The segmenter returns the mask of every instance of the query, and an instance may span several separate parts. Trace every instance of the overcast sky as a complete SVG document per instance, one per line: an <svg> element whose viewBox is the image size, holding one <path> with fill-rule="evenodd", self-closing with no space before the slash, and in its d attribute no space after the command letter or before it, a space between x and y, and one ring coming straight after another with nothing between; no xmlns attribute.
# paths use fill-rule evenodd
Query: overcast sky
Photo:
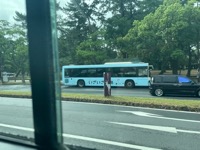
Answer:
<svg viewBox="0 0 200 150"><path fill-rule="evenodd" d="M26 11L25 6L25 0L0 0L0 20L6 20L10 22L10 21L13 22L13 16L15 16L15 11L19 11L21 13L25 14ZM56 1L61 1L61 5L62 4L66 1L68 0L58 0Z"/></svg>
<svg viewBox="0 0 200 150"><path fill-rule="evenodd" d="M15 11L18 11L22 13L25 13L25 0L0 0L0 20L14 21L13 20L13 16L15 15Z"/></svg>

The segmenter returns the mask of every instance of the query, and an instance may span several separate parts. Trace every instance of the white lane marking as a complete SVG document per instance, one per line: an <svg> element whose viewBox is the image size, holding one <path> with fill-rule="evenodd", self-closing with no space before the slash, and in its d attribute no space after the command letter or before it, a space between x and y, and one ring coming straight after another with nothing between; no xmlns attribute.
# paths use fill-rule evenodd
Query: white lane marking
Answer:
<svg viewBox="0 0 200 150"><path fill-rule="evenodd" d="M154 148L142 146L129 144L125 143L118 142L106 140L101 139L93 138L82 136L75 135L69 134L67 134L63 133L63 137L76 139L81 140L93 142L100 143L104 144L117 146L129 148L141 150L162 150L160 149ZM2 124L0 122L0 126L9 128L21 130L34 132L32 131L34 131L34 129L25 127L21 127L12 125Z"/></svg>
<svg viewBox="0 0 200 150"><path fill-rule="evenodd" d="M167 132L174 133L182 132L183 133L199 134L200 134L200 131L185 130L177 129L174 127L157 126L150 125L138 124L123 123L119 122L113 122L107 121L107 123L115 124L120 125L129 126L141 128L154 130Z"/></svg>
<svg viewBox="0 0 200 150"><path fill-rule="evenodd" d="M107 123L122 125L126 126L130 126L138 128L141 128L153 130L161 131L173 133L177 133L177 131L175 127L171 127L157 126L151 125L137 124L124 123L118 122L109 122Z"/></svg>
<svg viewBox="0 0 200 150"><path fill-rule="evenodd" d="M117 111L120 112L126 112L124 113L128 112L126 113L132 113L139 116L150 117L148 116L155 117L163 117L161 115L150 113L138 111Z"/></svg>
<svg viewBox="0 0 200 150"><path fill-rule="evenodd" d="M63 134L64 137L76 139L87 141L99 143L110 145L118 146L123 147L134 149L143 150L162 150L160 149L154 148L142 146L129 144L118 142L106 140L93 138L82 136L73 135L69 134Z"/></svg>
<svg viewBox="0 0 200 150"><path fill-rule="evenodd" d="M17 126L5 124L1 124L0 122L0 126L3 127L5 127L15 129L29 131L34 131L34 129L30 128Z"/></svg>
<svg viewBox="0 0 200 150"><path fill-rule="evenodd" d="M117 111L120 112L125 113L129 113L139 116L147 117L161 119L169 120L180 121L187 122L200 123L200 121L196 120L191 120L183 119L175 118L165 117L159 116L155 114L153 115L148 115L151 113L147 113L138 111Z"/></svg>
<svg viewBox="0 0 200 150"><path fill-rule="evenodd" d="M190 114L200 114L200 112L195 112L176 110L171 110L163 109L153 108L145 107L131 106L118 105L114 104L107 104L97 103L83 102L68 101L62 101L62 103L79 103L87 105L96 105L105 106L116 107L127 108L131 108L135 109L134 108L138 109L151 110L165 111L170 112L187 113Z"/></svg>
<svg viewBox="0 0 200 150"><path fill-rule="evenodd" d="M200 134L200 132L198 131L185 130L177 129L177 132L189 133L196 134Z"/></svg>

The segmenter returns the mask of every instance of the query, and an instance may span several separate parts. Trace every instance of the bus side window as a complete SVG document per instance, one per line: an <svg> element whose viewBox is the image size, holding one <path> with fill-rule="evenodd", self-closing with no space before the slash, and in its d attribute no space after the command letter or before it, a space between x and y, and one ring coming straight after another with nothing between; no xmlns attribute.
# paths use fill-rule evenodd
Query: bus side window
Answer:
<svg viewBox="0 0 200 150"><path fill-rule="evenodd" d="M105 70L104 68L98 68L96 71L96 77L103 77L103 72L104 74Z"/></svg>
<svg viewBox="0 0 200 150"><path fill-rule="evenodd" d="M79 76L80 77L88 77L88 70L86 69L80 69Z"/></svg>
<svg viewBox="0 0 200 150"><path fill-rule="evenodd" d="M112 73L113 71L113 69L111 68L107 68L106 67L105 72L109 72Z"/></svg>
<svg viewBox="0 0 200 150"><path fill-rule="evenodd" d="M119 75L118 76L119 70L119 68L113 68L112 77L118 77Z"/></svg>
<svg viewBox="0 0 200 150"><path fill-rule="evenodd" d="M145 68L141 67L139 68L138 69L138 76L141 77L147 77L148 75L148 69L144 67Z"/></svg>
<svg viewBox="0 0 200 150"><path fill-rule="evenodd" d="M70 77L70 69L65 69L64 76L66 77Z"/></svg>
<svg viewBox="0 0 200 150"><path fill-rule="evenodd" d="M128 67L124 69L124 77L136 77L137 72L136 74L136 68Z"/></svg>
<svg viewBox="0 0 200 150"><path fill-rule="evenodd" d="M88 70L88 76L91 77L89 76L93 77L97 77L97 73L95 68L91 68L89 69Z"/></svg>

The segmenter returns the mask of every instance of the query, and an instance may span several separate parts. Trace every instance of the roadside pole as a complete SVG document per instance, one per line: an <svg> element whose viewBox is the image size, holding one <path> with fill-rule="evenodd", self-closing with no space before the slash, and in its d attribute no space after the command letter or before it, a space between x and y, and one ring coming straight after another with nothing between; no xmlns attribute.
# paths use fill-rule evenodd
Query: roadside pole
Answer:
<svg viewBox="0 0 200 150"><path fill-rule="evenodd" d="M103 77L104 75L104 95L105 97L110 96L111 96L111 73L109 72L104 72Z"/></svg>

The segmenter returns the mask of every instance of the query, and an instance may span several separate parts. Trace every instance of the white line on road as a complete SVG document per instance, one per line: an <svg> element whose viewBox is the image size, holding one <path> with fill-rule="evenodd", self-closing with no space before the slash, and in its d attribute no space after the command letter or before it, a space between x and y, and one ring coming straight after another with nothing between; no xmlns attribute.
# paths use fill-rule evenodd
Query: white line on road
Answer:
<svg viewBox="0 0 200 150"><path fill-rule="evenodd" d="M67 138L69 138L81 140L92 142L100 143L110 145L116 146L129 148L133 149L144 150L162 150L160 149L154 148L142 146L129 144L125 143L118 142L106 140L94 138L82 136L77 135L67 134L64 133L63 136ZM16 126L12 125L2 124L0 122L0 126L3 127L5 127L15 129L27 131L31 131L32 133L34 130L35 129L24 127Z"/></svg>
<svg viewBox="0 0 200 150"><path fill-rule="evenodd" d="M196 120L192 120L182 119L177 118L163 117L156 114L152 114L144 112L136 111L117 111L120 112L125 113L129 113L139 116L147 117L161 119L171 120L178 121L190 122L195 123L200 123L200 121Z"/></svg>
<svg viewBox="0 0 200 150"><path fill-rule="evenodd" d="M178 132L188 133L199 134L200 134L200 132L198 131L196 131L184 130L177 129Z"/></svg>
<svg viewBox="0 0 200 150"><path fill-rule="evenodd" d="M126 123L116 122L107 121L107 123L115 124L120 125L135 127L137 128L141 128L153 130L161 131L173 133L179 133L177 132L187 133L196 134L200 134L200 131L184 130L178 129L174 127L158 126L151 125L137 124Z"/></svg>
<svg viewBox="0 0 200 150"><path fill-rule="evenodd" d="M0 124L1 127L5 127L15 129L29 131L34 131L34 129L25 127L16 126L12 125L2 124L0 123Z"/></svg>
<svg viewBox="0 0 200 150"><path fill-rule="evenodd" d="M172 127L157 126L150 125L136 124L127 123L115 122L109 122L107 123L122 125L126 126L130 126L140 128L148 129L160 131L168 132L173 133L177 133L177 132L176 128Z"/></svg>
<svg viewBox="0 0 200 150"><path fill-rule="evenodd" d="M87 137L74 135L68 134L63 134L64 137L77 139L82 140L93 142L105 144L117 146L129 148L141 150L162 150L160 149L154 148L142 146L135 145L129 144L118 142L117 142L106 140L99 139Z"/></svg>

